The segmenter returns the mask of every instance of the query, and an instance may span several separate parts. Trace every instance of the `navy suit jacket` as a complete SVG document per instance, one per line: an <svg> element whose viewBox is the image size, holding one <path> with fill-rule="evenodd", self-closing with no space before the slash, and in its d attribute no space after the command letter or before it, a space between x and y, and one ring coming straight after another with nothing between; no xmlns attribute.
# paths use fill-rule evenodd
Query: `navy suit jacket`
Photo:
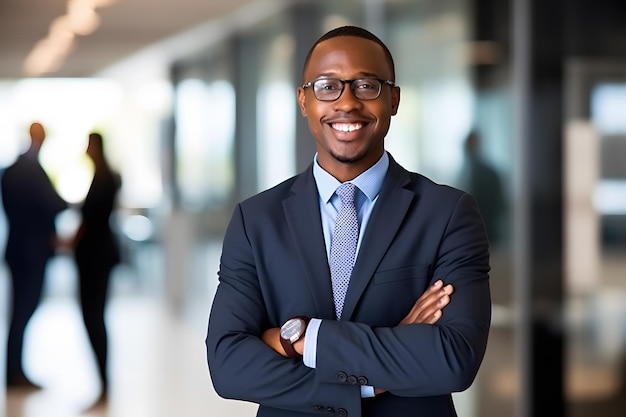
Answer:
<svg viewBox="0 0 626 417"><path fill-rule="evenodd" d="M336 322L329 269L321 222L318 193L311 167L302 173L237 205L225 234L219 272L219 283L211 310L206 342L209 368L215 390L222 397L259 403L258 416L292 417L316 414L346 416L396 417L411 416L445 417L456 416L451 393L464 390L472 384L485 353L491 317L488 241L484 225L474 200L470 195L450 187L436 184L423 176L409 172L390 158L390 165L363 239L346 296L341 320ZM307 368L301 360L284 358L263 343L259 336L268 328L277 327L297 314L323 319L318 335L316 369ZM455 291L442 317L435 325L420 324L397 326L420 296L437 278L454 285ZM360 384L384 388L389 392L368 399L360 398Z"/></svg>

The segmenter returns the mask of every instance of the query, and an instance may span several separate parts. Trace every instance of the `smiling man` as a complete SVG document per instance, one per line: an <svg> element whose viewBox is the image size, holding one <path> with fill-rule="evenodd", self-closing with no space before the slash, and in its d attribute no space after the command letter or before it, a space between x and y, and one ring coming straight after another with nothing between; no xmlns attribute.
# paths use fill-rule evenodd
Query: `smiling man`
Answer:
<svg viewBox="0 0 626 417"><path fill-rule="evenodd" d="M384 43L369 31L351 25L327 32L313 46L305 62L298 103L317 145L312 165L302 173L236 205L223 242L218 285L210 314L206 344L209 368L215 389L219 396L259 403L258 416L291 417L321 414L342 416L397 417L411 416L446 417L457 416L451 394L471 386L485 353L490 324L489 251L485 228L472 196L403 169L385 149L384 140L400 102L400 89L395 83L393 58Z"/></svg>

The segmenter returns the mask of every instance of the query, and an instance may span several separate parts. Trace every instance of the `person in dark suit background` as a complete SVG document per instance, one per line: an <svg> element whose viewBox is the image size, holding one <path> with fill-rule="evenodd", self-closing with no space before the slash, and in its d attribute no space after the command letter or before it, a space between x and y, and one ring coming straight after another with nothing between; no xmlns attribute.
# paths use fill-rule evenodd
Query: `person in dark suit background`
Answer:
<svg viewBox="0 0 626 417"><path fill-rule="evenodd" d="M44 126L37 121L30 125L29 133L31 140L30 148L5 170L1 180L2 199L8 226L8 236L5 251L5 258L11 275L12 289L10 325L8 334L6 380L7 388L19 387L40 388L25 376L23 365L23 349L25 329L40 302L47 262L55 253L57 242L55 220L57 215L69 206L58 194L38 160L40 150L46 138Z"/></svg>
<svg viewBox="0 0 626 417"><path fill-rule="evenodd" d="M105 319L105 311L108 288L112 270L120 261L120 251L116 237L110 225L110 218L116 204L117 196L121 186L121 176L111 168L105 156L103 138L100 133L93 132L89 134L86 152L94 164L94 175L89 189L80 209L81 222L71 244L73 250L79 278L79 295L84 324L96 359L102 391L96 403L101 403L107 400L109 382L107 370L108 346Z"/></svg>
<svg viewBox="0 0 626 417"><path fill-rule="evenodd" d="M485 354L491 318L489 247L486 230L474 199L468 194L403 169L385 149L384 140L400 102L400 90L395 81L393 58L384 42L363 28L348 26L329 31L314 44L305 61L302 86L297 91L299 107L315 139L317 151L309 169L236 205L223 241L218 284L210 312L206 341L209 370L214 388L219 396L258 403L258 417L298 417L316 413L342 416L399 417L422 415L432 417L456 417L451 393L467 389L473 382ZM339 205L335 189L345 183L355 184L359 231L358 251L341 311L335 303L330 268L332 238Z"/></svg>
<svg viewBox="0 0 626 417"><path fill-rule="evenodd" d="M472 130L468 134L464 143L464 148L466 157L465 166L461 176L461 188L471 194L476 200L486 225L491 244L493 246L499 244L503 238L503 234L502 219L505 212L506 205L504 191L502 185L502 181L496 169L487 162L482 156L480 152L480 148L481 136L477 130Z"/></svg>

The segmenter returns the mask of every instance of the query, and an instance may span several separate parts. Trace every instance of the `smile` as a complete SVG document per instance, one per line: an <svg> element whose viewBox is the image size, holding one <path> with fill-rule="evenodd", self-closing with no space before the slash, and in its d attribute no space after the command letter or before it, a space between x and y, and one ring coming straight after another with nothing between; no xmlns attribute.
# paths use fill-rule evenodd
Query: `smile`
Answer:
<svg viewBox="0 0 626 417"><path fill-rule="evenodd" d="M359 130L363 127L363 123L333 123L332 122L331 127L335 130L343 132L351 132Z"/></svg>

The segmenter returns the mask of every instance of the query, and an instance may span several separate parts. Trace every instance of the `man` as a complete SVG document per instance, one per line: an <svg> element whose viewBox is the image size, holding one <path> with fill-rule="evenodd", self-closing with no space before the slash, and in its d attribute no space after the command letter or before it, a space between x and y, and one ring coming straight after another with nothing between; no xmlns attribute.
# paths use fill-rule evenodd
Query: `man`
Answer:
<svg viewBox="0 0 626 417"><path fill-rule="evenodd" d="M56 238L55 217L67 207L67 203L58 195L45 172L38 161L39 152L46 136L42 123L34 122L30 127L31 145L27 152L23 154L10 166L4 172L1 183L3 204L9 229L5 253L5 257L12 279L12 306L7 348L7 387L39 388L26 377L23 369L22 356L25 329L40 301L46 265L49 259L54 255Z"/></svg>
<svg viewBox="0 0 626 417"><path fill-rule="evenodd" d="M473 199L464 192L434 183L421 175L405 171L384 149L384 139L400 102L400 90L394 83L394 64L388 49L377 37L362 28L347 26L330 31L316 42L305 61L302 86L298 90L298 103L316 141L317 152L310 169L237 205L224 238L218 285L210 314L206 344L209 367L213 384L219 396L259 403L258 416L291 417L317 414L382 417L424 416L433 417L456 416L451 393L468 389L475 377L485 352L490 322L489 257L486 231ZM336 195L345 183L356 185L356 209L359 225L356 261L343 267L352 270L345 295L334 280L333 231L343 226L343 211Z"/></svg>

